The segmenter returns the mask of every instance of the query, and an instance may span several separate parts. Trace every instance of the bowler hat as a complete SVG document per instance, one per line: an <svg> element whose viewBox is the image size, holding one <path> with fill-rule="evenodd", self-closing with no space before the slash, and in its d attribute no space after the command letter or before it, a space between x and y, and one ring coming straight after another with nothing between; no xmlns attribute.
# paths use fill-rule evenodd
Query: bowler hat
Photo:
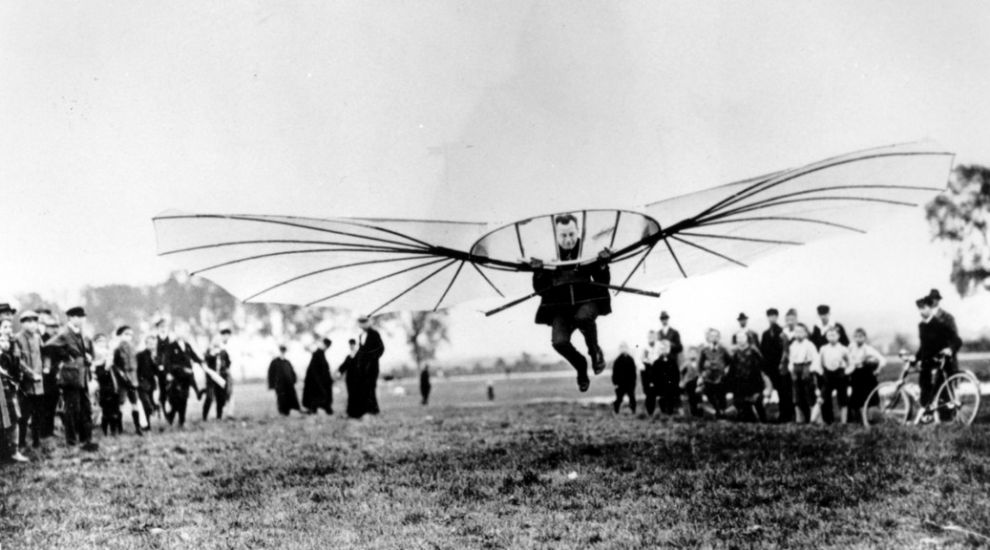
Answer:
<svg viewBox="0 0 990 550"><path fill-rule="evenodd" d="M76 306L69 309L66 312L67 317L86 317L86 313L83 307Z"/></svg>

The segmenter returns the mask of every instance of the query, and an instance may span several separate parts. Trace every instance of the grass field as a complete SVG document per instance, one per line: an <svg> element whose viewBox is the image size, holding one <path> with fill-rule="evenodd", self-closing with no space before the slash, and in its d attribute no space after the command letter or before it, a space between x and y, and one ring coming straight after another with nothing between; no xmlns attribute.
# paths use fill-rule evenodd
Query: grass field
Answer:
<svg viewBox="0 0 990 550"><path fill-rule="evenodd" d="M986 546L988 540L939 527L956 525L990 535L990 426L986 416L971 428L933 427L870 431L854 426L764 426L680 419L648 420L624 414L616 418L601 401L611 393L605 374L595 379L588 400L579 404L571 377L496 379L496 401L487 402L483 378L435 383L433 404L421 408L414 383L402 384L408 395L395 395L391 385L380 389L383 415L356 422L328 416L281 418L274 414L273 396L258 385L238 386L235 417L221 422L194 422L185 430L101 440L101 451L88 455L49 440L36 463L2 468L1 548L613 548L670 547L941 548Z"/></svg>

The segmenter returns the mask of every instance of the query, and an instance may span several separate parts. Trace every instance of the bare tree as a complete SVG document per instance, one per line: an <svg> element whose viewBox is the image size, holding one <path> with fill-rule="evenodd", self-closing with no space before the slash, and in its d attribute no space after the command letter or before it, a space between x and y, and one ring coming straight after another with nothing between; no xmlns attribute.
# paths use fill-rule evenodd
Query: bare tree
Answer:
<svg viewBox="0 0 990 550"><path fill-rule="evenodd" d="M389 315L384 319L394 329L398 329L404 334L412 356L418 368L422 368L424 363L435 358L436 352L442 343L449 342L448 331L448 315L444 310L437 312L402 312Z"/></svg>
<svg viewBox="0 0 990 550"><path fill-rule="evenodd" d="M981 288L990 288L990 241L988 237L988 224L990 220L990 169L979 165L960 165L953 170L948 187L926 206L926 214L934 239L948 243L952 247L954 255L951 274L951 279L961 297L972 294Z"/></svg>

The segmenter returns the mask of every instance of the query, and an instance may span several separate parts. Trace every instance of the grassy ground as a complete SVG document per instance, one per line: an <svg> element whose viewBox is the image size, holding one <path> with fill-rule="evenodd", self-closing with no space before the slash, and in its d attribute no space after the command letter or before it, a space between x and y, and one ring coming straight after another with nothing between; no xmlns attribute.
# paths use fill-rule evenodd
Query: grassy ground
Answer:
<svg viewBox="0 0 990 550"><path fill-rule="evenodd" d="M485 400L483 381L436 383L434 405L420 408L412 392L402 397L382 388L383 416L355 422L329 416L281 418L273 415L273 397L258 386L240 386L235 418L223 422L193 423L185 430L101 440L101 451L85 455L49 441L37 463L1 469L0 544L5 548L453 548L776 547L895 548L976 547L988 541L937 528L952 523L990 535L990 422L964 429L933 427L870 431L858 427L758 426L709 421L639 419L625 414L616 419L606 406L592 403L530 403L534 396L576 397L572 379L498 380L495 403ZM600 376L593 385L593 395L608 396L610 387Z"/></svg>

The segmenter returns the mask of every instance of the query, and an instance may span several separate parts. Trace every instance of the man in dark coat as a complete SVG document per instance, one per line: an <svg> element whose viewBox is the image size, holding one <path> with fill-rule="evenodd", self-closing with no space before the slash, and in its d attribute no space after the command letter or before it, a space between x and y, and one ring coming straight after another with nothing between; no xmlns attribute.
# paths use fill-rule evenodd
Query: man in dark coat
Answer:
<svg viewBox="0 0 990 550"><path fill-rule="evenodd" d="M344 377L346 390L348 397L346 411L349 418L360 418L364 413L365 401L361 383L361 374L358 370L358 366L356 362L356 358L358 347L357 340L351 338L348 342L349 348L349 353L338 369L338 373Z"/></svg>
<svg viewBox="0 0 990 550"><path fill-rule="evenodd" d="M59 376L58 382L61 389L64 408L63 420L67 444L72 447L78 442L82 444L82 450L92 451L98 449L97 443L91 441L92 431L92 406L89 395L88 384L91 378L90 369L93 357L93 344L82 332L86 316L83 307L72 307L66 313L68 320L66 326L59 334L48 341L44 347L50 350L53 358L58 366Z"/></svg>
<svg viewBox="0 0 990 550"><path fill-rule="evenodd" d="M137 368L138 396L148 419L152 416L157 408L153 398L154 391L157 387L158 362L157 357L157 338L151 335L145 338L145 349L138 353L136 357Z"/></svg>
<svg viewBox="0 0 990 550"><path fill-rule="evenodd" d="M614 386L616 398L613 404L613 409L616 414L619 413L624 397L628 397L630 410L635 414L636 410L636 400L635 393L637 373L637 368L636 363L632 356L628 353L628 347L623 343L620 348L620 353L613 362L611 379Z"/></svg>
<svg viewBox="0 0 990 550"><path fill-rule="evenodd" d="M776 308L769 308L766 313L769 325L762 335L759 346L763 358L762 371L769 379L778 396L778 422L788 422L793 420L794 410L789 374L782 373L781 366L786 347L790 344L784 336L783 329L778 323L779 313Z"/></svg>
<svg viewBox="0 0 990 550"><path fill-rule="evenodd" d="M268 373L268 388L275 391L278 411L282 416L288 416L292 410L300 410L300 405L296 394L294 385L297 379L292 365L285 356L286 345L279 345L279 355L270 362Z"/></svg>
<svg viewBox="0 0 990 550"><path fill-rule="evenodd" d="M947 321L935 314L934 302L929 295L915 301L922 319L919 325L919 347L916 356L921 368L919 379L922 407L931 403L935 393L946 377L958 371L957 354L962 344L954 323L950 325ZM944 368L938 368L944 361Z"/></svg>
<svg viewBox="0 0 990 550"><path fill-rule="evenodd" d="M165 414L167 422L171 425L177 416L178 420L177 424L181 429L184 425L190 389L195 387L193 368L193 362L202 365L203 361L184 338L178 337L168 339L164 349L163 365L168 365L168 375L166 379L167 389L167 396L169 408Z"/></svg>
<svg viewBox="0 0 990 550"><path fill-rule="evenodd" d="M661 311L659 318L661 324L660 328L657 332L657 340L669 341L670 347L669 354L672 356L674 361L679 363L680 355L684 349L682 343L680 334L677 330L669 326L670 315L665 311Z"/></svg>
<svg viewBox="0 0 990 550"><path fill-rule="evenodd" d="M748 316L742 311L737 317L737 321L739 325L739 329L732 334L731 343L734 346L742 346L742 339L745 339L751 343L758 346L760 342L759 337L755 331L748 327Z"/></svg>
<svg viewBox="0 0 990 550"><path fill-rule="evenodd" d="M592 362L593 372L597 375L606 368L604 356L598 342L596 317L611 313L609 290L604 285L610 284L610 273L608 263L611 253L608 249L603 249L594 263L546 269L542 260L533 258L530 263L533 270L533 288L541 297L541 303L536 314L535 323L552 326L552 347L576 369L579 391L586 392L590 385L586 358L571 344L571 336L576 328L582 333ZM572 214L564 214L554 217L554 227L559 261L578 260L583 246L577 219Z"/></svg>
<svg viewBox="0 0 990 550"><path fill-rule="evenodd" d="M956 322L954 316L947 311L941 308L942 297L938 289L932 288L928 296L932 303L933 314L945 324L956 330Z"/></svg>
<svg viewBox="0 0 990 550"><path fill-rule="evenodd" d="M378 331L373 328L371 319L366 316L359 318L359 323L362 333L359 338L359 345L356 355L357 368L362 380L362 389L365 396L365 412L377 415L380 411L376 395L378 375L380 370L379 361L385 350L383 341Z"/></svg>
<svg viewBox="0 0 990 550"><path fill-rule="evenodd" d="M219 334L219 339L206 355L206 367L211 371L207 372L205 397L202 412L202 417L204 421L208 418L209 411L215 401L216 405L216 419L222 419L223 410L232 392L232 378L230 373L231 361L227 347L232 331L228 328L222 328ZM222 380L223 385L212 377L210 373L214 374Z"/></svg>
<svg viewBox="0 0 990 550"><path fill-rule="evenodd" d="M431 392L431 379L429 365L424 365L420 373L419 385L421 397L421 404L424 406L428 404L429 396Z"/></svg>
<svg viewBox="0 0 990 550"><path fill-rule="evenodd" d="M304 378L304 385L302 399L302 407L309 413L315 413L322 408L328 415L332 415L333 391L333 382L328 361L325 354L332 345L331 339L323 338L317 341L317 348L314 350Z"/></svg>

